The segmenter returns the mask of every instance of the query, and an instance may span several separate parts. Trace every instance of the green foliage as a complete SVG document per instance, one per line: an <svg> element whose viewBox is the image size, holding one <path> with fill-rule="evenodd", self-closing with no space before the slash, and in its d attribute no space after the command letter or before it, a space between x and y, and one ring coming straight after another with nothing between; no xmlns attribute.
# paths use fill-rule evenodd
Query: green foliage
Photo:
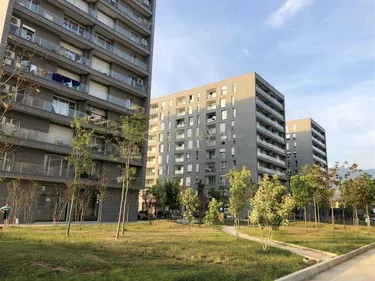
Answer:
<svg viewBox="0 0 375 281"><path fill-rule="evenodd" d="M204 224L207 226L212 226L216 221L220 220L220 214L218 210L222 206L222 202L217 201L214 197L209 204L208 210L206 211L204 220Z"/></svg>
<svg viewBox="0 0 375 281"><path fill-rule="evenodd" d="M180 186L178 182L174 181L167 181L164 185L165 195L165 199L164 203L166 207L166 210L167 208L170 216L172 212L180 209Z"/></svg>
<svg viewBox="0 0 375 281"><path fill-rule="evenodd" d="M199 200L198 196L192 188L187 188L189 189L186 189L181 198L181 202L185 207L184 217L188 224L190 226L194 224L194 214L199 206Z"/></svg>
<svg viewBox="0 0 375 281"><path fill-rule="evenodd" d="M212 187L208 192L211 197L211 198L215 198L215 199L223 204L224 207L229 201L228 192L228 187L224 185L220 185L218 188Z"/></svg>
<svg viewBox="0 0 375 281"><path fill-rule="evenodd" d="M303 167L300 173L291 177L290 183L290 187L293 198L296 206L299 207L304 207L309 203L311 196L311 188L310 183L307 177L307 172L308 172L306 167Z"/></svg>
<svg viewBox="0 0 375 281"><path fill-rule="evenodd" d="M226 175L229 180L230 186L229 211L236 219L237 225L239 221L239 216L243 213L251 198L255 190L255 185L252 180L251 171L244 166L240 172L235 168L230 170Z"/></svg>
<svg viewBox="0 0 375 281"><path fill-rule="evenodd" d="M201 180L200 180L197 185L197 189L196 187L198 197L199 199L199 206L198 210L199 222L201 225L203 217L206 211L207 207L208 198L207 198L205 190L205 186L202 182Z"/></svg>

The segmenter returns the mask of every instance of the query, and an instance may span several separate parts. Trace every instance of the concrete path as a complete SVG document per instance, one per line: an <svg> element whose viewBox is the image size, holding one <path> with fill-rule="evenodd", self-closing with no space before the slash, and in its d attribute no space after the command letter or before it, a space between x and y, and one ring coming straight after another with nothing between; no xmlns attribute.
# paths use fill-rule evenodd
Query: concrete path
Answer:
<svg viewBox="0 0 375 281"><path fill-rule="evenodd" d="M375 280L375 248L370 250L347 261L328 270L323 272L309 281L364 281Z"/></svg>
<svg viewBox="0 0 375 281"><path fill-rule="evenodd" d="M336 254L317 250L292 244L287 243L274 240L270 240L270 246L286 250L301 256L306 257L310 259L317 260L317 262L329 260L337 256ZM241 233L239 233L239 237L245 239L255 242L262 243L262 239L256 237ZM224 232L233 236L236 236L236 231L234 227L223 226L223 230Z"/></svg>

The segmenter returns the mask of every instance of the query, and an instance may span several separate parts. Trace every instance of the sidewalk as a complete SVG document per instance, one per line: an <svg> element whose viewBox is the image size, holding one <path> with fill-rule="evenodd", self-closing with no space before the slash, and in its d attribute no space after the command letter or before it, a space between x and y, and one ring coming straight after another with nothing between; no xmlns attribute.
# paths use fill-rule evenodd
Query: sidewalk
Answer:
<svg viewBox="0 0 375 281"><path fill-rule="evenodd" d="M323 272L309 281L364 281L375 280L375 248L370 250L347 261L328 270Z"/></svg>
<svg viewBox="0 0 375 281"><path fill-rule="evenodd" d="M324 261L329 260L337 256L336 254L317 250L305 247L298 246L296 245L278 241L272 239L269 246L287 250L298 255L319 261ZM239 232L239 237L245 239L255 242L262 243L262 239L245 234ZM234 227L223 226L223 230L224 232L233 236L236 236L236 231Z"/></svg>

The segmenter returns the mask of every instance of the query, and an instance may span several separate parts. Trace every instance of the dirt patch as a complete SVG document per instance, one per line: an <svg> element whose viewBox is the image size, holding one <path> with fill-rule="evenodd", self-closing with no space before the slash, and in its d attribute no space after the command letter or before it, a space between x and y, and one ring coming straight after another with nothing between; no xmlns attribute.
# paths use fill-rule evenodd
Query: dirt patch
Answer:
<svg viewBox="0 0 375 281"><path fill-rule="evenodd" d="M101 263L107 265L111 265L111 262L105 260L95 255L91 254L87 254L83 255L83 256L87 257L92 260L96 262Z"/></svg>
<svg viewBox="0 0 375 281"><path fill-rule="evenodd" d="M66 272L69 270L65 268L60 266L55 267L42 262L32 262L32 265L45 269L56 272L62 271L60 272Z"/></svg>

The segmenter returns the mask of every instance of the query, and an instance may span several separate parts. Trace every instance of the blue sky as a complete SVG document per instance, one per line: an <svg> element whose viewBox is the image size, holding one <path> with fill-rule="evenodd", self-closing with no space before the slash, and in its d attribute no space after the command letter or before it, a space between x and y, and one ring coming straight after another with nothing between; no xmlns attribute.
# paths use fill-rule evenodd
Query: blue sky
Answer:
<svg viewBox="0 0 375 281"><path fill-rule="evenodd" d="M249 72L256 71L286 96L287 119L311 117L326 128L329 163L348 161L358 163L362 169L375 168L375 84L374 80L375 52L375 0L179 0L159 0L157 4L152 97L157 97Z"/></svg>

